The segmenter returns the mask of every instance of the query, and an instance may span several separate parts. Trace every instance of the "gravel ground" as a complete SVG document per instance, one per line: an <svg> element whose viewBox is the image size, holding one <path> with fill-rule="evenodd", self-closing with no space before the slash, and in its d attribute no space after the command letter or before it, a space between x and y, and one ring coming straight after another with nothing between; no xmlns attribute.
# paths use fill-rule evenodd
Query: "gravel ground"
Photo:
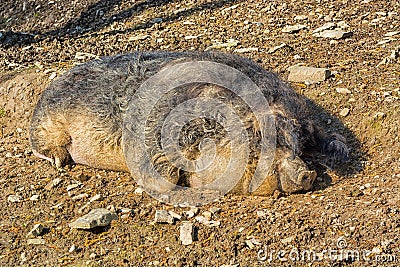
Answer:
<svg viewBox="0 0 400 267"><path fill-rule="evenodd" d="M400 261L400 158L399 129L400 105L400 5L398 1L228 1L128 1L124 0L84 1L37 1L3 0L0 4L0 156L0 266L7 266L244 266L286 265L291 266L397 266ZM318 180L312 192L288 196L258 197L229 195L218 201L199 208L198 215L205 214L221 224L207 227L186 214L189 209L161 204L144 193L135 192L137 186L129 174L95 169L82 166L71 166L63 170L56 170L47 163L33 156L28 141L28 127L33 108L40 94L50 81L74 65L101 56L139 50L203 50L211 48L244 55L287 78L289 66L302 63L308 66L329 68L335 75L329 79L317 84L291 83L296 90L307 97L322 125L346 136L352 149L350 162L336 173L319 168ZM88 231L71 229L68 224L92 209L101 207L115 210L119 217L107 227ZM328 22L353 35L340 39L318 38L312 32ZM182 245L179 239L179 227L185 219L195 224L195 241L189 245ZM172 224L153 223L156 210L169 210L184 216ZM45 226L37 245L29 244L27 234L37 222ZM305 25L295 32L282 31L288 25ZM62 179L59 185L52 187L48 184L56 178ZM67 192L67 187L74 184L80 185ZM91 202L91 198L99 194L100 198ZM269 49L286 44L273 52ZM358 253L360 258L348 256Z"/></svg>

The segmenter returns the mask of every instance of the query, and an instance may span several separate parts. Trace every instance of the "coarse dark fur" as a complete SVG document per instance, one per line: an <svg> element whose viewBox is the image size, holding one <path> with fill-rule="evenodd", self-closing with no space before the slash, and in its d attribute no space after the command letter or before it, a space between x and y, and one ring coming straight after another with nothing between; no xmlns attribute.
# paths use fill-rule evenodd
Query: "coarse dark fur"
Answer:
<svg viewBox="0 0 400 267"><path fill-rule="evenodd" d="M265 181L254 193L264 195L272 194L276 189L289 193L301 190L310 190L316 175L315 171L310 171L301 158L303 154L319 153L324 156L327 162L335 162L347 159L348 150L343 137L338 134L328 135L311 120L304 100L290 87L280 80L276 74L265 70L251 60L231 54L208 52L138 52L99 59L75 67L53 82L44 92L36 107L31 121L30 139L34 153L38 156L49 160L59 168L71 161L95 167L114 170L129 171L128 165L129 155L124 155L123 146L123 131L129 130L125 121L130 101L141 84L164 67L188 61L210 61L224 64L239 70L252 80L261 90L275 118L277 140L274 164ZM171 182L187 186L196 186L212 181L212 175L202 176L180 170L169 163L162 151L159 140L162 122L174 106L191 98L202 97L218 99L237 110L240 117L245 123L250 142L250 158L245 172L240 182L233 191L240 193L248 193L248 186L258 160L260 136L257 122L249 107L229 90L212 84L194 84L175 89L162 96L152 112L146 127L146 143L154 165ZM190 159L195 159L199 154L198 144L205 138L213 138L217 144L217 152L229 156L227 135L219 124L211 120L200 119L184 127L180 145L185 156Z"/></svg>

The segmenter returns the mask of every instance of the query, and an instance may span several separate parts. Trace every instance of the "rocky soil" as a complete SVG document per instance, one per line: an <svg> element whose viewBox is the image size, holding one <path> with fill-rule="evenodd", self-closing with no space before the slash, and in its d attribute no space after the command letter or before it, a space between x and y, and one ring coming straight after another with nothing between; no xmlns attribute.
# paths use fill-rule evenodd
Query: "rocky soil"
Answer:
<svg viewBox="0 0 400 267"><path fill-rule="evenodd" d="M400 5L398 1L324 1L256 1L204 0L198 1L56 0L3 0L0 4L0 212L0 266L279 266L398 266L400 259L400 147L399 132L400 110ZM162 204L139 190L129 174L95 169L82 166L70 166L62 170L56 170L46 162L33 156L28 142L30 117L37 99L50 81L75 65L97 57L138 50L200 50L213 49L242 54L287 79L290 66L301 63L307 66L328 68L334 75L323 82L293 82L292 86L301 94L309 98L317 119L328 129L335 129L346 136L352 149L350 161L337 173L318 167L318 180L312 191L289 196L257 197L229 195L220 200L194 210ZM68 224L95 208L107 208L119 216L107 226L89 230L71 229ZM180 240L180 228L185 220L194 224L194 242L184 246ZM154 223L156 209L176 212L173 223ZM195 216L203 216L214 223L207 223ZM40 229L29 234L36 224L41 224Z"/></svg>

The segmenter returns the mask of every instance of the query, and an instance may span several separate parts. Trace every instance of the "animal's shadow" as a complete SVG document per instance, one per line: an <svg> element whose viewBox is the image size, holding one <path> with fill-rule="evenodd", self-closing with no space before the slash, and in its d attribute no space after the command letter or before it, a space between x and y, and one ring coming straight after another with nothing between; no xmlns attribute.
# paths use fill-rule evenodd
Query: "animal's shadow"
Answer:
<svg viewBox="0 0 400 267"><path fill-rule="evenodd" d="M321 161L318 157L306 156L304 158L305 162L309 165L310 169L315 169L318 174L318 178L313 187L314 190L322 190L332 185L332 178L329 172L332 171L341 177L346 178L350 177L363 170L363 163L366 159L366 154L362 149L360 141L357 138L354 132L347 127L339 118L330 113L314 101L304 96L302 96L306 103L312 117L311 119L328 133L338 133L346 138L346 143L349 149L349 157L347 161L343 162L339 162L332 166L327 166L321 162Z"/></svg>

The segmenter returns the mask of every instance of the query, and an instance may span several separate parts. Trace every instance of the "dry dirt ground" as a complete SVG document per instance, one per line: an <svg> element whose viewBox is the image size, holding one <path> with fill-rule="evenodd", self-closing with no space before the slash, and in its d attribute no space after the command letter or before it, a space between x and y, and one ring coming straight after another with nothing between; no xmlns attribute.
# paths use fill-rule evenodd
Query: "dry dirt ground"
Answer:
<svg viewBox="0 0 400 267"><path fill-rule="evenodd" d="M13 0L2 0L0 4L0 182L0 266L219 266L265 266L269 265L308 266L398 266L400 259L400 157L399 129L400 113L400 60L398 54L400 43L400 5L398 1L324 1L257 1L203 0L199 1L57 0ZM213 216L213 220L220 221L220 226L209 227L185 217L186 209L159 203L146 194L135 194L136 184L129 174L101 170L80 166L71 166L63 170L56 170L46 162L33 156L28 141L29 120L38 97L50 80L75 64L100 56L138 50L202 50L220 43L230 43L219 50L240 53L240 48L256 48L242 54L287 78L287 68L298 63L316 67L326 67L335 73L334 77L317 84L291 84L297 91L309 98L316 116L324 127L337 130L346 136L352 149L349 163L337 174L319 167L318 180L312 192L276 197L227 196L219 201L200 207L199 215L211 208L221 208ZM67 224L92 209L111 205L117 210L120 218L108 227L89 231L71 230ZM354 35L337 40L313 37L312 31L328 22L338 23ZM195 242L188 246L180 245L178 228L183 220L193 221L197 228ZM173 224L153 224L155 209L173 210L184 217ZM28 245L26 235L37 222L45 226L43 245ZM282 33L284 26L302 24L307 27L295 33ZM61 184L48 190L45 186L55 178L62 178ZM67 192L67 186L81 180L82 186ZM272 53L267 52L282 42L288 45ZM95 194L103 197L83 208ZM72 197L86 192L88 196L74 201ZM347 116L338 115L345 108L350 109ZM313 259L307 257L307 251L320 257ZM9 196L15 196L21 201L13 203ZM131 213L123 214L123 209L131 209Z"/></svg>

